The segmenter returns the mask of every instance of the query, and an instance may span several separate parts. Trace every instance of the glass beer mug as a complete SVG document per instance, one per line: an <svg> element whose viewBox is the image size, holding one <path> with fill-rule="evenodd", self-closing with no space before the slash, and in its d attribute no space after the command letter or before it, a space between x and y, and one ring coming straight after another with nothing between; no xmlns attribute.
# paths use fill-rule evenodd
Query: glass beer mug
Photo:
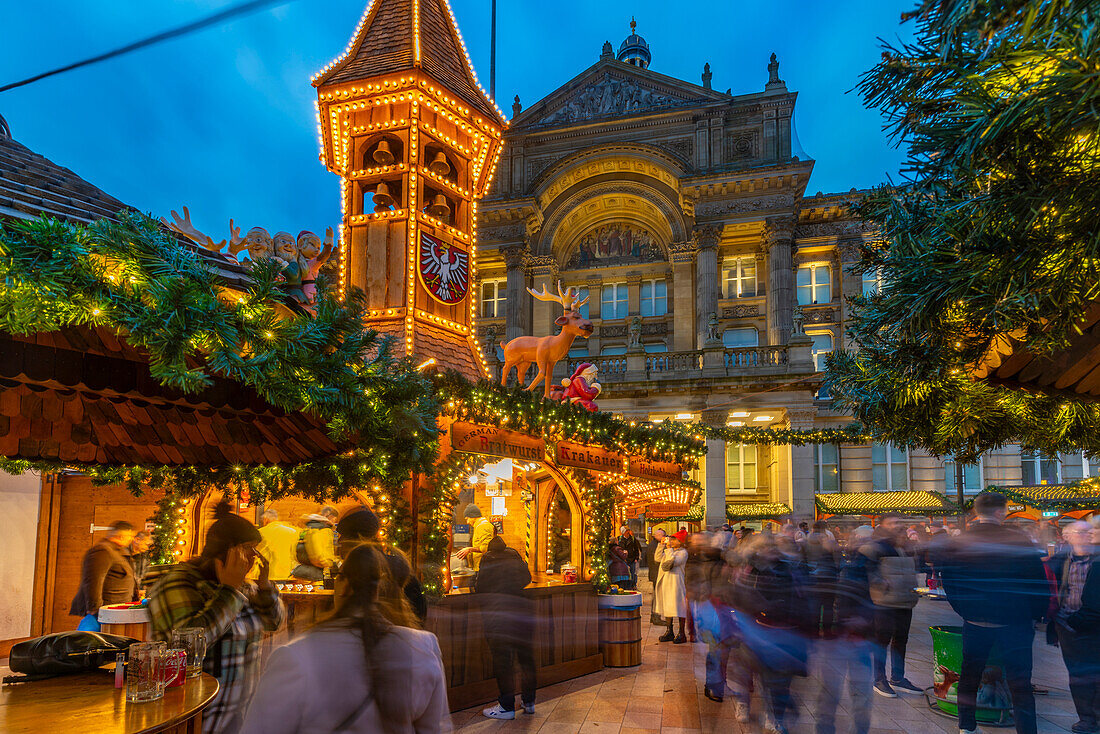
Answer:
<svg viewBox="0 0 1100 734"><path fill-rule="evenodd" d="M203 628L195 627L189 627L172 631L172 646L186 650L186 674L188 678L200 675L206 651L207 642Z"/></svg>
<svg viewBox="0 0 1100 734"><path fill-rule="evenodd" d="M161 642L132 643L129 648L125 676L127 702L143 702L157 700L163 696L163 669L166 653L166 644Z"/></svg>

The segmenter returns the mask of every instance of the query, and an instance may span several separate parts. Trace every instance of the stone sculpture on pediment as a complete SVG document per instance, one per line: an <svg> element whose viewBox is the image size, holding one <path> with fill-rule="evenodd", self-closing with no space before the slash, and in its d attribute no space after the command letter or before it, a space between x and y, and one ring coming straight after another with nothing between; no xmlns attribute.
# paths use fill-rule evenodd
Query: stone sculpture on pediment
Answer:
<svg viewBox="0 0 1100 734"><path fill-rule="evenodd" d="M691 100L684 100L643 87L634 80L615 77L608 75L576 92L560 107L543 117L537 124L543 125L574 122L649 110L690 104Z"/></svg>
<svg viewBox="0 0 1100 734"><path fill-rule="evenodd" d="M750 213L757 211L792 207L794 203L794 197L789 194L778 194L753 198L740 198L732 200L713 201L697 203L695 207L696 216L703 217Z"/></svg>
<svg viewBox="0 0 1100 734"><path fill-rule="evenodd" d="M861 235L869 230L861 221L848 220L844 221L822 222L799 224L796 233L796 238L837 237L856 234Z"/></svg>

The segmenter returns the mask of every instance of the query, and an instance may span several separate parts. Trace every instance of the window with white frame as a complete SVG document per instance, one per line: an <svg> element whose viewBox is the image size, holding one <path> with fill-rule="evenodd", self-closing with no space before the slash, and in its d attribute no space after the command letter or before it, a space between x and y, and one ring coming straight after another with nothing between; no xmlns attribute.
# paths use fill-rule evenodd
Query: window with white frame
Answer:
<svg viewBox="0 0 1100 734"><path fill-rule="evenodd" d="M751 257L738 257L725 260L723 264L723 278L725 285L725 298L733 298L752 297L756 295L757 289L757 273L756 258Z"/></svg>
<svg viewBox="0 0 1100 734"><path fill-rule="evenodd" d="M880 269L871 269L873 270L864 271L862 275L862 295L867 296L880 291L882 282L882 277Z"/></svg>
<svg viewBox="0 0 1100 734"><path fill-rule="evenodd" d="M664 279L658 280L643 280L640 287L640 313L641 317L661 316L667 314L667 285Z"/></svg>
<svg viewBox="0 0 1100 734"><path fill-rule="evenodd" d="M983 470L980 459L977 463L962 463L963 492L969 494L979 493L984 489ZM944 458L944 470L945 492L953 496L957 492L958 482L956 463L953 456L949 455Z"/></svg>
<svg viewBox="0 0 1100 734"><path fill-rule="evenodd" d="M727 462L727 492L732 493L750 493L755 492L757 485L757 446L752 444L740 444L730 442L727 446L726 456Z"/></svg>
<svg viewBox="0 0 1100 734"><path fill-rule="evenodd" d="M1057 484L1061 481L1060 462L1058 456L1032 450L1022 450L1021 455L1022 481L1024 485Z"/></svg>
<svg viewBox="0 0 1100 734"><path fill-rule="evenodd" d="M506 282L505 278L483 280L481 286L481 318L496 318L505 316Z"/></svg>
<svg viewBox="0 0 1100 734"><path fill-rule="evenodd" d="M1066 454L1062 468L1062 479L1067 482L1090 477L1100 476L1100 457L1089 458L1082 452L1080 453Z"/></svg>
<svg viewBox="0 0 1100 734"><path fill-rule="evenodd" d="M750 347L758 346L759 337L759 333L755 327L737 327L724 330L722 336L723 345L727 348Z"/></svg>
<svg viewBox="0 0 1100 734"><path fill-rule="evenodd" d="M839 454L837 444L816 444L814 448L814 469L815 475L814 484L816 492L839 492Z"/></svg>
<svg viewBox="0 0 1100 734"><path fill-rule="evenodd" d="M833 352L834 340L832 332L819 332L807 334L811 337L812 342L811 351L814 364L816 371L822 371L825 367L825 359L829 353Z"/></svg>
<svg viewBox="0 0 1100 734"><path fill-rule="evenodd" d="M891 444L872 443L872 491L904 491L908 489L908 464L906 451Z"/></svg>
<svg viewBox="0 0 1100 734"><path fill-rule="evenodd" d="M578 291L577 302L585 301L589 296L589 289L586 287L581 287L577 289ZM578 313L582 318L586 319L590 318L589 313L589 304L585 303L584 305L576 309Z"/></svg>
<svg viewBox="0 0 1100 734"><path fill-rule="evenodd" d="M625 319L628 313L628 304L627 283L623 282L616 283L603 283L601 291L601 311L600 316L602 320Z"/></svg>
<svg viewBox="0 0 1100 734"><path fill-rule="evenodd" d="M797 293L797 302L801 305L812 305L822 303L828 303L832 300L831 291L831 266L823 264L806 264L799 267L797 271L796 281Z"/></svg>

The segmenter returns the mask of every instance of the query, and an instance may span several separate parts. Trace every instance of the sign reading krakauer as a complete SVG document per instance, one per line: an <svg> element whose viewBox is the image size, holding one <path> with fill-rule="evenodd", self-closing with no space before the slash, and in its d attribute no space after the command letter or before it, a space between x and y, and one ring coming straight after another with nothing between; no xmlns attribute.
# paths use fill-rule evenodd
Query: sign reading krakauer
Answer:
<svg viewBox="0 0 1100 734"><path fill-rule="evenodd" d="M628 475L639 478L667 482L683 482L682 466L677 463L651 461L640 457L629 457Z"/></svg>
<svg viewBox="0 0 1100 734"><path fill-rule="evenodd" d="M565 441L561 441L556 444L555 455L555 460L558 465L575 467L602 472L622 473L625 469L626 459L624 455L611 452L601 448L588 446Z"/></svg>
<svg viewBox="0 0 1100 734"><path fill-rule="evenodd" d="M544 440L516 432L502 429L492 426L478 425L465 422L455 422L451 427L451 448L456 451L484 454L528 461L544 461L546 448Z"/></svg>

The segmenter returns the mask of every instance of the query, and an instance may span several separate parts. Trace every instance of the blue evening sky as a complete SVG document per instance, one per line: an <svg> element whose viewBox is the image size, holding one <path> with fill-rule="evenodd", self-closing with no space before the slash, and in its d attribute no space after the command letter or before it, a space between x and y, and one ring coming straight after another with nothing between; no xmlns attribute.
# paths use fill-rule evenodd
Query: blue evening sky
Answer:
<svg viewBox="0 0 1100 734"><path fill-rule="evenodd" d="M218 238L226 236L230 216L246 229L259 224L271 231L323 230L339 220L338 181L320 165L311 75L342 51L364 8L366 0L294 0L282 6L108 61L0 94L0 109L17 141L72 170L123 201L159 216L187 204L197 225ZM510 113L513 94L528 107L594 63L606 39L618 49L633 14L652 51L652 70L699 84L703 63L710 61L715 89L744 93L764 89L769 54L778 54L781 78L797 93L796 127L803 149L817 162L807 192L836 192L873 185L896 173L903 156L887 142L878 113L864 109L852 88L880 56L878 38L910 38L911 24L899 26L899 16L914 0L776 0L766 3L553 0L498 0L497 90L501 108ZM8 3L0 29L0 85L122 45L237 4L239 0L41 0L35 3ZM489 87L489 0L451 0L482 85Z"/></svg>

